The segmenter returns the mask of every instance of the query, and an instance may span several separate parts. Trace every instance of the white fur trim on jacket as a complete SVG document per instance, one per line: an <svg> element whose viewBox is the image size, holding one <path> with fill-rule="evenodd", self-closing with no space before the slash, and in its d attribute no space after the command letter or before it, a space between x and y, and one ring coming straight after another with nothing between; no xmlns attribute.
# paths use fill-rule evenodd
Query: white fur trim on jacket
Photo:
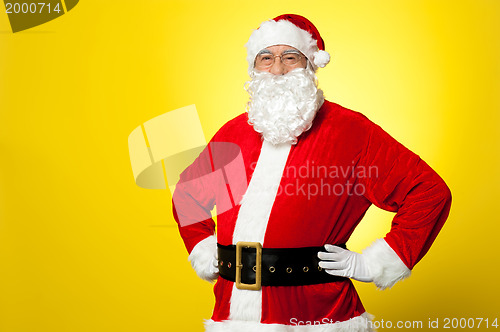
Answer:
<svg viewBox="0 0 500 332"><path fill-rule="evenodd" d="M253 174L246 192L242 200L233 235L233 245L240 241L244 241L259 242L263 244L268 222L290 150L292 144L282 144L274 145L268 141L264 140L258 160ZM233 286L230 303L230 313L229 318L236 320L260 322L262 309L262 292L258 291L237 289L235 285Z"/></svg>
<svg viewBox="0 0 500 332"><path fill-rule="evenodd" d="M281 20L277 22L273 20L269 20L262 23L259 28L252 33L245 47L247 48L247 59L249 66L249 72L250 74L254 66L254 61L257 54L264 48L275 45L288 45L297 49L307 57L312 65L315 71L317 66L324 67L329 61L329 54L325 51L318 52L317 41L313 39L312 35L305 30L301 29L289 21L285 20ZM318 61L314 60L316 55L322 57ZM328 60L325 58L328 54Z"/></svg>
<svg viewBox="0 0 500 332"><path fill-rule="evenodd" d="M397 282L410 276L411 272L399 257L384 239L378 239L370 246L363 250L362 254L374 279L374 283L378 288L383 289L390 288Z"/></svg>
<svg viewBox="0 0 500 332"><path fill-rule="evenodd" d="M214 260L216 260L217 250L217 240L215 235L211 235L195 245L188 258L193 268L196 272L199 277L210 282L216 280L218 276L217 269L214 265Z"/></svg>
<svg viewBox="0 0 500 332"><path fill-rule="evenodd" d="M236 331L241 332L322 332L367 332L374 331L371 327L371 322L372 316L365 312L361 315L346 321L329 324L321 324L321 322L317 322L313 325L315 322L301 322L291 319L291 325L273 324L266 324L257 322L241 321L228 321L216 322L212 320L205 321L205 327L207 332L232 332Z"/></svg>

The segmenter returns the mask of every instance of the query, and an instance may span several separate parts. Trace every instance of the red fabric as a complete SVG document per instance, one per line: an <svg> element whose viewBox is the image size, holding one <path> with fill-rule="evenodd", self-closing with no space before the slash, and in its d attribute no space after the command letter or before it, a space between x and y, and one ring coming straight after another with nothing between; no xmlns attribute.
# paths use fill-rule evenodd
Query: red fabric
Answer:
<svg viewBox="0 0 500 332"><path fill-rule="evenodd" d="M325 45L323 40L319 32L315 26L309 20L302 16L294 14L284 14L272 19L277 22L281 20L285 20L290 22L299 28L308 32L311 34L313 39L317 41L317 45L319 50L325 50Z"/></svg>
<svg viewBox="0 0 500 332"><path fill-rule="evenodd" d="M300 136L297 144L292 146L266 230L263 247L276 248L318 246L345 243L372 203L386 210L397 212L393 220L391 230L384 239L410 269L419 261L429 248L447 217L451 202L450 191L444 182L428 165L361 114L326 101L317 115L311 129ZM271 323L290 324L290 319L344 321L364 313L364 309L350 280L337 283L292 287L263 287L262 322ZM240 147L244 162L248 183L257 161L262 144L261 138L247 122L247 115L243 114L228 122L214 137L211 142L232 142ZM210 218L202 222L178 228L189 252L202 239L214 233L214 224ZM216 303L212 319L216 321L228 319L232 282L219 278L214 289ZM218 242L224 245L232 244L232 237L239 210L238 206L217 216L217 232ZM209 211L218 198L210 187L193 194L193 205ZM181 180L196 173L196 164L203 162L199 159L181 175Z"/></svg>

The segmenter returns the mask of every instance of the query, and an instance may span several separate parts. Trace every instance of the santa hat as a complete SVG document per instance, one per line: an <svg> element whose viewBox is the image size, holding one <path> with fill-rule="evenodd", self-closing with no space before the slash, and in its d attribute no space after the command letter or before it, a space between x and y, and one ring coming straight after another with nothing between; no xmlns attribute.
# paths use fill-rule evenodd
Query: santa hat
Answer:
<svg viewBox="0 0 500 332"><path fill-rule="evenodd" d="M315 69L326 66L330 60L330 55L325 50L324 42L315 26L308 20L302 16L291 14L285 14L268 21L263 22L258 29L253 32L245 46L247 49L247 60L249 64L249 71L251 72L254 66L254 61L257 54L264 48L275 45L289 45L301 51L308 59Z"/></svg>

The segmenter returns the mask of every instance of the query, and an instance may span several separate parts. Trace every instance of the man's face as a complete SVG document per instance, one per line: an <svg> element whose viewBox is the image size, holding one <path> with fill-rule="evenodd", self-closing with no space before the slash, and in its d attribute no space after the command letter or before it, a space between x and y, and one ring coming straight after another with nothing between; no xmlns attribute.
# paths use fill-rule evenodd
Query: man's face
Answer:
<svg viewBox="0 0 500 332"><path fill-rule="evenodd" d="M248 116L249 122L258 133L262 134L263 138L273 144L289 143L296 144L298 136L311 127L316 113L323 103L324 99L322 91L317 88L316 77L313 69L307 66L307 58L296 49L286 45L277 45L263 49L256 57L250 81L246 83L246 88L250 95L250 99L247 105Z"/></svg>
<svg viewBox="0 0 500 332"><path fill-rule="evenodd" d="M268 72L275 75L283 75L297 68L306 68L307 62L307 58L297 49L287 45L273 45L275 46L270 46L260 51L255 60L255 69L262 71Z"/></svg>

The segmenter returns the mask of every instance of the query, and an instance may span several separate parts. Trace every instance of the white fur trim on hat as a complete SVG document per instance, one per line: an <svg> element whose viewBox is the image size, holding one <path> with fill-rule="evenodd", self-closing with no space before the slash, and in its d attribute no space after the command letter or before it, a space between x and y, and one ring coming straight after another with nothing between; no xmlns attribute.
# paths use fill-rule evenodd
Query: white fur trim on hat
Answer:
<svg viewBox="0 0 500 332"><path fill-rule="evenodd" d="M288 45L297 49L307 57L315 69L318 66L323 67L329 62L329 54L325 51L318 51L317 42L308 31L301 29L289 21L285 20L280 20L277 22L273 20L269 20L262 23L260 27L252 33L245 47L247 48L247 59L249 66L249 73L253 68L256 55L263 49L270 46L279 45ZM320 58L317 62L315 58L317 56ZM325 61L327 55L328 59Z"/></svg>
<svg viewBox="0 0 500 332"><path fill-rule="evenodd" d="M410 276L411 272L391 247L387 243L384 239L378 239L370 246L365 249L362 253L373 277L375 285L380 289L384 289L392 287L397 282Z"/></svg>

